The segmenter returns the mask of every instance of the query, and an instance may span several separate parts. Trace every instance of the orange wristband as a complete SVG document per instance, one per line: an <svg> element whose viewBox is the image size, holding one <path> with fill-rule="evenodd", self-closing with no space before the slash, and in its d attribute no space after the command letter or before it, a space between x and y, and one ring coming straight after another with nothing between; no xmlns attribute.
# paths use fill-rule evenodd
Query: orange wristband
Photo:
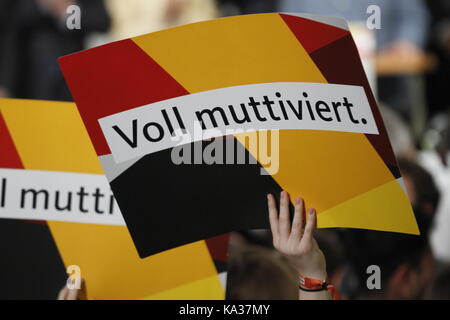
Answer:
<svg viewBox="0 0 450 320"><path fill-rule="evenodd" d="M299 277L299 289L303 291L310 292L318 292L326 290L331 294L332 300L341 300L341 296L333 285L327 283L326 280L321 280L313 279L305 277L301 274Z"/></svg>
<svg viewBox="0 0 450 320"><path fill-rule="evenodd" d="M299 275L299 288L304 291L312 292L316 292L320 291L327 290L329 285L326 281L327 280L320 280L308 278L303 276L304 275Z"/></svg>

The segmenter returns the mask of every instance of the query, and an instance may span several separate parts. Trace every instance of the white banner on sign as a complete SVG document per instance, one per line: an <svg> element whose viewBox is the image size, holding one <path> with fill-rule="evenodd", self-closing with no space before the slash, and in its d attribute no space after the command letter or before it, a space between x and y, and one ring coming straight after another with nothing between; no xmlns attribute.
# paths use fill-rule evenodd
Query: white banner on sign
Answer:
<svg viewBox="0 0 450 320"><path fill-rule="evenodd" d="M125 225L122 215L109 187L105 175L46 171L11 169L0 169L0 218L59 221L111 225Z"/></svg>
<svg viewBox="0 0 450 320"><path fill-rule="evenodd" d="M289 129L294 130L322 130L374 134L379 134L363 87L346 85L315 83L304 83L290 82L288 83L268 83L237 86L201 92L153 103L98 119L116 163L122 162L179 145L181 141L188 143L205 139L204 135L193 134L201 128L209 138L240 132Z"/></svg>

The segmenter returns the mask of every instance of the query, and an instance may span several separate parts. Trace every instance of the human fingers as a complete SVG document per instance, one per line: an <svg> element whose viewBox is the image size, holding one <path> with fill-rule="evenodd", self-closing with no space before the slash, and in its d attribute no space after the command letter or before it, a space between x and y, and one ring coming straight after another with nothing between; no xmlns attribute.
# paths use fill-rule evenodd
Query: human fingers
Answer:
<svg viewBox="0 0 450 320"><path fill-rule="evenodd" d="M78 300L78 298L80 290L78 289L69 289L68 292L66 300Z"/></svg>
<svg viewBox="0 0 450 320"><path fill-rule="evenodd" d="M289 205L290 201L289 199L289 195L286 191L282 191L281 193L280 200L280 211L278 223L278 227L280 240L283 243L287 241L290 235L291 226L290 221Z"/></svg>
<svg viewBox="0 0 450 320"><path fill-rule="evenodd" d="M68 290L66 286L64 286L59 292L57 300L66 300L67 294L67 290Z"/></svg>
<svg viewBox="0 0 450 320"><path fill-rule="evenodd" d="M311 208L308 211L308 219L305 228L303 236L302 240L303 239L305 239L307 241L313 241L313 233L316 227L316 219L317 221L316 213L315 209Z"/></svg>
<svg viewBox="0 0 450 320"><path fill-rule="evenodd" d="M274 197L271 193L267 195L268 201L269 220L274 244L278 242L279 237L278 228L278 211L276 206L276 202Z"/></svg>
<svg viewBox="0 0 450 320"><path fill-rule="evenodd" d="M300 242L304 224L304 200L301 198L297 198L296 201L295 206L294 217L292 223L291 233L290 237L295 243Z"/></svg>

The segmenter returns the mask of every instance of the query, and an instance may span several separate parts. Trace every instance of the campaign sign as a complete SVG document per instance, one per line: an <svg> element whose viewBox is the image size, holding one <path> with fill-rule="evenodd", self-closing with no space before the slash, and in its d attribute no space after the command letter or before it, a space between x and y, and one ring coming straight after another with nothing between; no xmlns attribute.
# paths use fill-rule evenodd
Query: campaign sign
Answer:
<svg viewBox="0 0 450 320"><path fill-rule="evenodd" d="M46 297L55 299L66 278L66 269L74 265L79 271L79 276L86 280L88 299L224 299L225 293L228 234L195 242L142 259L138 255L127 228L74 103L30 100L0 99L0 218L2 261L3 274L1 278L5 293L18 298L41 297L40 292L53 288Z"/></svg>
<svg viewBox="0 0 450 320"><path fill-rule="evenodd" d="M293 196L302 196L306 201L306 206L318 209L318 227L337 227L358 228L418 234L418 229L382 119L361 64L356 47L344 20L310 15L271 13L230 17L182 26L108 44L60 58L60 65L140 256L144 257L191 242L234 230L268 228L266 194L286 190Z"/></svg>

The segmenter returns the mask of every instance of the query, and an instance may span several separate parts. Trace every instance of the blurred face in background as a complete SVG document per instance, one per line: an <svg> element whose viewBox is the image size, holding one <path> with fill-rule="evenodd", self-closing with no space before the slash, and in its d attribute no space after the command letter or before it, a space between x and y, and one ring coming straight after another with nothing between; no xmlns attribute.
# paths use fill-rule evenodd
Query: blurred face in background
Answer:
<svg viewBox="0 0 450 320"><path fill-rule="evenodd" d="M399 266L391 278L388 284L388 299L422 299L427 293L433 278L434 270L434 264L432 254L430 249L428 246L421 255L419 263L414 266L410 264L404 264ZM428 203L418 203L417 189L415 188L414 181L411 176L403 173L403 178L408 197L414 210L420 210L427 215L433 215L434 210L432 204Z"/></svg>
<svg viewBox="0 0 450 320"><path fill-rule="evenodd" d="M433 217L435 213L436 208L434 206L431 202L427 202L423 201L419 204L417 192L417 188L415 186L414 181L409 175L405 174L403 174L403 179L407 192L408 197L414 210L419 210L424 214L430 217Z"/></svg>
<svg viewBox="0 0 450 320"><path fill-rule="evenodd" d="M418 299L422 299L427 295L433 279L434 266L431 252L428 247L421 255L418 265L414 266L410 264L403 264L399 266L391 277L388 282L387 295L387 299L398 300Z"/></svg>
<svg viewBox="0 0 450 320"><path fill-rule="evenodd" d="M408 197L413 207L416 203L416 195L414 186L413 181L408 175L403 174L403 179L407 192Z"/></svg>

